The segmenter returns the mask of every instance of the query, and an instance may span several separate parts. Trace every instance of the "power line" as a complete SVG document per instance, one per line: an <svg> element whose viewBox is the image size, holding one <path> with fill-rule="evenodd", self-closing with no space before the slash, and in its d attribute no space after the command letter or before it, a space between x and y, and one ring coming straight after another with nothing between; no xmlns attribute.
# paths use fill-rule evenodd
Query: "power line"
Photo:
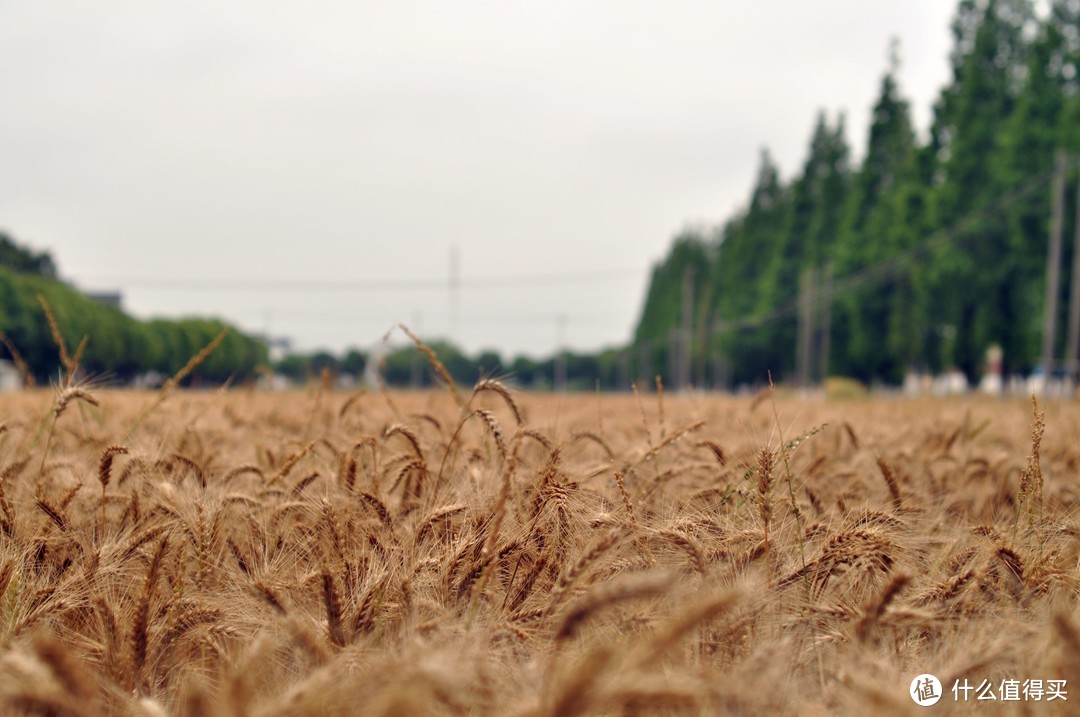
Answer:
<svg viewBox="0 0 1080 717"><path fill-rule="evenodd" d="M447 290L447 277L416 279L369 279L347 280L199 278L156 278L132 276L90 274L81 276L81 281L93 281L99 283L114 283L126 289L146 289L168 291L186 291L191 290L237 292L289 291L296 292L373 291ZM456 287L474 289L514 289L614 281L645 277L645 269L621 270L490 276L463 277L458 280Z"/></svg>
<svg viewBox="0 0 1080 717"><path fill-rule="evenodd" d="M624 318L611 314L587 314L517 313L480 313L467 315L470 323L515 324L556 324L562 315L576 323L607 324ZM308 311L293 309L271 309L274 320L300 320L306 322L334 324L351 321L380 322L396 323L393 316L403 315L403 311L388 311L384 313L337 311ZM445 313L427 312L423 315L429 319L446 319L449 315Z"/></svg>

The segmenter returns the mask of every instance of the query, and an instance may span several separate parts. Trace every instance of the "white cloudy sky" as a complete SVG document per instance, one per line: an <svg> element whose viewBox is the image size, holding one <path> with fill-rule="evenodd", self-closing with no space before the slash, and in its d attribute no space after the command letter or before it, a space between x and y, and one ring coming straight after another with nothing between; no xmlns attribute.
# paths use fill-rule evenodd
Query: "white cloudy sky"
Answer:
<svg viewBox="0 0 1080 717"><path fill-rule="evenodd" d="M416 325L425 336L446 335L452 327L447 285L452 247L458 248L461 282L456 339L467 348L545 354L556 348L562 315L566 344L585 350L626 341L640 311L649 269L683 225L720 222L746 200L762 145L770 147L787 177L798 171L817 110L847 112L849 140L860 155L891 36L901 38L902 85L923 128L938 90L948 77L950 0L793 0L649 2L634 0L402 0L379 2L59 2L39 0L0 6L0 227L26 243L55 252L63 275L84 289L122 289L126 307L137 316L219 314L247 329L292 336L300 348L369 346L397 320Z"/></svg>

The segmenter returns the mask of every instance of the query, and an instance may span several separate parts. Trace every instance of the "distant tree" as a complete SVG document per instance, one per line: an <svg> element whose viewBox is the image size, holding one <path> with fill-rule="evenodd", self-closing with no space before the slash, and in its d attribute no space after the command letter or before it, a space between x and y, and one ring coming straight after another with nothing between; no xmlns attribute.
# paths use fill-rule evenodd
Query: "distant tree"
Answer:
<svg viewBox="0 0 1080 717"><path fill-rule="evenodd" d="M510 364L510 379L516 384L524 388L535 388L543 386L549 379L545 377L539 362L529 357L523 356L517 356Z"/></svg>
<svg viewBox="0 0 1080 717"><path fill-rule="evenodd" d="M56 266L51 254L47 252L35 252L18 244L6 233L0 232L0 266L7 267L16 272L36 274L51 279L55 279L57 275Z"/></svg>
<svg viewBox="0 0 1080 717"><path fill-rule="evenodd" d="M936 108L932 130L938 154L934 195L938 228L955 231L959 220L990 208L999 201L1001 186L997 154L1003 142L1003 132L1014 112L1026 78L1029 48L1024 38L1034 23L1034 12L1028 0L962 0L953 25L952 82L944 88ZM1001 333L1010 319L1013 288L1005 283L1009 274L1007 225L999 219L985 219L937 246L926 270L929 290L924 296L934 304L925 310L948 329L941 347L942 363L958 367L972 377L977 373L987 345L1002 340Z"/></svg>
<svg viewBox="0 0 1080 717"><path fill-rule="evenodd" d="M900 94L897 82L898 57L894 46L891 52L890 67L882 80L878 98L873 110L865 160L854 175L844 218L833 253L835 274L841 277L853 275L901 253L917 240L902 229L918 219L911 216L910 191L918 184L915 137L908 103ZM832 367L840 373L867 381L878 378L897 382L914 357L917 336L912 336L915 304L910 267L901 265L882 283L864 284L836 301L833 311ZM882 349L891 341L896 343L892 351ZM905 338L913 343L910 347L899 345Z"/></svg>
<svg viewBox="0 0 1080 717"><path fill-rule="evenodd" d="M307 357L297 354L291 354L283 357L275 364L274 369L277 373L282 375L295 382L305 382L309 376L309 362Z"/></svg>
<svg viewBox="0 0 1080 717"><path fill-rule="evenodd" d="M668 341L668 329L677 325L681 319L681 312L684 275L687 269L694 273L695 283L699 287L706 283L711 260L711 249L708 237L701 230L688 228L679 233L675 238L668 256L654 267L651 280L635 335L635 343L648 342L655 345L663 345Z"/></svg>
<svg viewBox="0 0 1080 717"><path fill-rule="evenodd" d="M710 273L713 313L721 328L756 318L769 302L763 295L764 287L763 279L772 260L773 246L787 229L791 207L791 191L781 183L779 171L767 149L762 149L759 166L747 209L727 222L722 230ZM768 341L763 332L741 328L722 328L710 344L713 353L722 357L727 368L723 375L716 376L714 380L732 383L745 383L763 379L771 356Z"/></svg>
<svg viewBox="0 0 1080 717"><path fill-rule="evenodd" d="M1046 175L1052 166L1056 149L1080 150L1080 135L1076 128L1080 116L1070 114L1077 91L1076 64L1080 41L1080 4L1060 0L1053 3L1050 13L1041 24L1029 49L1024 82L1015 102L1015 109L1002 128L995 168L996 188L1003 193L1020 190L1035 178ZM1045 293L1045 262L1047 238L1049 234L1050 192L1041 187L1018 198L1007 208L1005 256L998 270L998 288L1001 298L996 340L1002 345L1007 369L1030 370L1039 359L1042 333L1042 311ZM1062 311L1058 336L1064 336L1064 315ZM1066 243L1066 251L1071 254L1071 243ZM1066 305L1064 292L1060 306Z"/></svg>
<svg viewBox="0 0 1080 717"><path fill-rule="evenodd" d="M475 362L478 373L485 377L496 377L504 372L502 359L497 351L491 350L485 350L478 355Z"/></svg>
<svg viewBox="0 0 1080 717"><path fill-rule="evenodd" d="M349 349L346 353L341 362L340 368L342 372L349 374L358 379L363 376L366 368L367 358L363 353L355 349Z"/></svg>
<svg viewBox="0 0 1080 717"><path fill-rule="evenodd" d="M757 312L765 316L797 301L801 275L806 267L820 268L831 253L837 238L845 207L850 180L849 150L844 134L844 121L842 115L831 127L824 113L819 113L811 138L808 156L799 175L790 189L791 201L786 228L773 238L768 249L768 264L762 277ZM790 376L795 361L796 321L794 316L762 325L759 331L764 341L764 363L757 368L760 373L767 369L777 378Z"/></svg>
<svg viewBox="0 0 1080 717"><path fill-rule="evenodd" d="M429 344L452 377L454 381L464 387L470 387L478 380L480 372L476 363L467 356L457 347L447 341L437 340ZM432 376L432 382L439 383L441 379L437 382Z"/></svg>
<svg viewBox="0 0 1080 717"><path fill-rule="evenodd" d="M324 370L328 371L332 374L340 373L341 363L338 358L328 351L318 351L309 356L309 371L312 376L317 378L321 376Z"/></svg>

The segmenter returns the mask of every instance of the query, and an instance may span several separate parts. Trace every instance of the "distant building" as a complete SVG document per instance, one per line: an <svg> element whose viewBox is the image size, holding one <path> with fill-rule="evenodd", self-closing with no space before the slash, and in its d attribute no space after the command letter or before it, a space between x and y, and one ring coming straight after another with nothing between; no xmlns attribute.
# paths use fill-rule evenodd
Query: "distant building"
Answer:
<svg viewBox="0 0 1080 717"><path fill-rule="evenodd" d="M118 291L87 291L83 292L86 297L94 300L106 305L114 307L118 309L122 309L122 293Z"/></svg>
<svg viewBox="0 0 1080 717"><path fill-rule="evenodd" d="M7 392L20 390L23 386L23 382L22 377L16 366L10 360L0 360L0 392Z"/></svg>

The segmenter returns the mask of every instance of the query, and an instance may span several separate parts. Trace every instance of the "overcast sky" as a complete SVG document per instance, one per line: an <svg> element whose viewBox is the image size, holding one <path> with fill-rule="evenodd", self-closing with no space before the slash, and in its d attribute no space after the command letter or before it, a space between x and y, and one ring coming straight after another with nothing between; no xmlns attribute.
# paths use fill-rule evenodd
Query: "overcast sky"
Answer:
<svg viewBox="0 0 1080 717"><path fill-rule="evenodd" d="M640 312L649 271L682 226L719 223L747 201L761 146L768 146L789 179L802 163L817 111L846 112L849 140L860 157L892 35L901 40L901 85L923 130L939 88L947 81L952 1L785 0L669 2L543 0L335 2L57 2L38 0L0 7L0 229L56 256L62 275L84 289L120 289L128 310L138 316L220 315L245 329L289 336L303 349L370 346L399 320L429 337L451 333L470 352L490 346L508 354L548 354L561 340L582 351L627 341ZM447 287L453 247L457 250L461 287L456 312Z"/></svg>

